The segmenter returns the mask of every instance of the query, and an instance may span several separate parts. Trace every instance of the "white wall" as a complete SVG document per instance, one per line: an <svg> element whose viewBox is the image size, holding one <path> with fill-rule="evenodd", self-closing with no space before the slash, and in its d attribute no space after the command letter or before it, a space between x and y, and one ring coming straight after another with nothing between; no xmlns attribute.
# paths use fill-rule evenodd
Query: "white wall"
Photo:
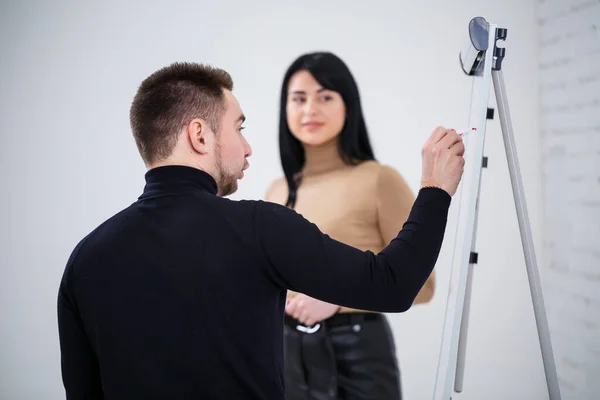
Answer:
<svg viewBox="0 0 600 400"><path fill-rule="evenodd" d="M542 135L544 190L543 194L544 210L543 228L545 233L543 247L546 257L544 282L548 290L547 305L549 322L554 340L557 369L564 399L596 400L600 397L600 271L600 14L599 1L573 0L556 0L538 3L539 65L540 89L540 126Z"/></svg>
<svg viewBox="0 0 600 400"><path fill-rule="evenodd" d="M64 399L60 375L55 303L58 284L65 263L75 243L99 223L136 199L142 189L144 169L129 131L128 109L139 82L154 70L178 60L208 62L229 70L235 79L235 91L248 118L246 134L254 148L251 167L235 198L261 198L271 180L281 175L277 151L278 88L286 66L300 53L318 49L332 50L347 62L359 82L368 124L378 159L398 169L416 191L420 180L420 148L434 126L466 127L471 83L460 71L457 54L466 39L468 21L479 14L509 29L508 51L504 66L534 237L541 248L541 159L537 117L538 99L537 31L533 1L471 0L373 3L340 1L238 2L170 2L169 6L145 2L43 3L25 2L2 5L0 13L0 169L2 173L0 315L0 399ZM464 393L454 399L544 399L546 391L521 246L498 120L491 122L485 147L490 164L483 176L478 244L480 262L475 277ZM444 314L455 220L451 220L438 269L438 291L432 303L391 317L396 336L406 399L428 399L432 396Z"/></svg>

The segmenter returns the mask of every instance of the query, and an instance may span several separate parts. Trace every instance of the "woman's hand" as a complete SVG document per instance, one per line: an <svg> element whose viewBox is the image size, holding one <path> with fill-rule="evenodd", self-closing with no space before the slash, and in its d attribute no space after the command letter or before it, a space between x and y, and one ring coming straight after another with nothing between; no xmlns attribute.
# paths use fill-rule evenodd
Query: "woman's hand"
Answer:
<svg viewBox="0 0 600 400"><path fill-rule="evenodd" d="M306 326L311 326L332 316L339 310L339 306L321 301L299 293L293 298L287 302L285 312L290 316L296 319Z"/></svg>

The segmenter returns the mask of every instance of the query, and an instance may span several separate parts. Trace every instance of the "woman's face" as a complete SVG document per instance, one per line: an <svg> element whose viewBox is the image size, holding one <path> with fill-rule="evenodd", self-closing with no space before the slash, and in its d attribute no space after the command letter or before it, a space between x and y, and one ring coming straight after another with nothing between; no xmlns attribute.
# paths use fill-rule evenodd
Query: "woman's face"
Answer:
<svg viewBox="0 0 600 400"><path fill-rule="evenodd" d="M308 71L303 70L295 73L289 81L286 107L287 123L292 134L302 143L307 146L319 146L336 139L345 124L346 110L341 94L323 88Z"/></svg>

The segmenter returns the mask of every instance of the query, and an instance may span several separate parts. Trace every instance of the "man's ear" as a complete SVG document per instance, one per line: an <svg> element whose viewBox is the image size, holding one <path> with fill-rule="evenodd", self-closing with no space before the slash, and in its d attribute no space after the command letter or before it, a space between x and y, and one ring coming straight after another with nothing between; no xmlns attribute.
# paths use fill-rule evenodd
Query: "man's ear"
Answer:
<svg viewBox="0 0 600 400"><path fill-rule="evenodd" d="M214 133L203 119L194 119L187 124L186 133L191 146L194 150L200 154L207 154L213 150L214 142Z"/></svg>

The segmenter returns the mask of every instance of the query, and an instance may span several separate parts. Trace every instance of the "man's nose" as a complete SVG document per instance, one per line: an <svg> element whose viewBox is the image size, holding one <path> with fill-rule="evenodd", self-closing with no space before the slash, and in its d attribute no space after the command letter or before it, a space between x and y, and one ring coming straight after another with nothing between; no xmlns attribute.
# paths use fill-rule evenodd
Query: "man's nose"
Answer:
<svg viewBox="0 0 600 400"><path fill-rule="evenodd" d="M244 137L245 151L245 157L250 157L252 154L252 149L250 145L246 139Z"/></svg>

